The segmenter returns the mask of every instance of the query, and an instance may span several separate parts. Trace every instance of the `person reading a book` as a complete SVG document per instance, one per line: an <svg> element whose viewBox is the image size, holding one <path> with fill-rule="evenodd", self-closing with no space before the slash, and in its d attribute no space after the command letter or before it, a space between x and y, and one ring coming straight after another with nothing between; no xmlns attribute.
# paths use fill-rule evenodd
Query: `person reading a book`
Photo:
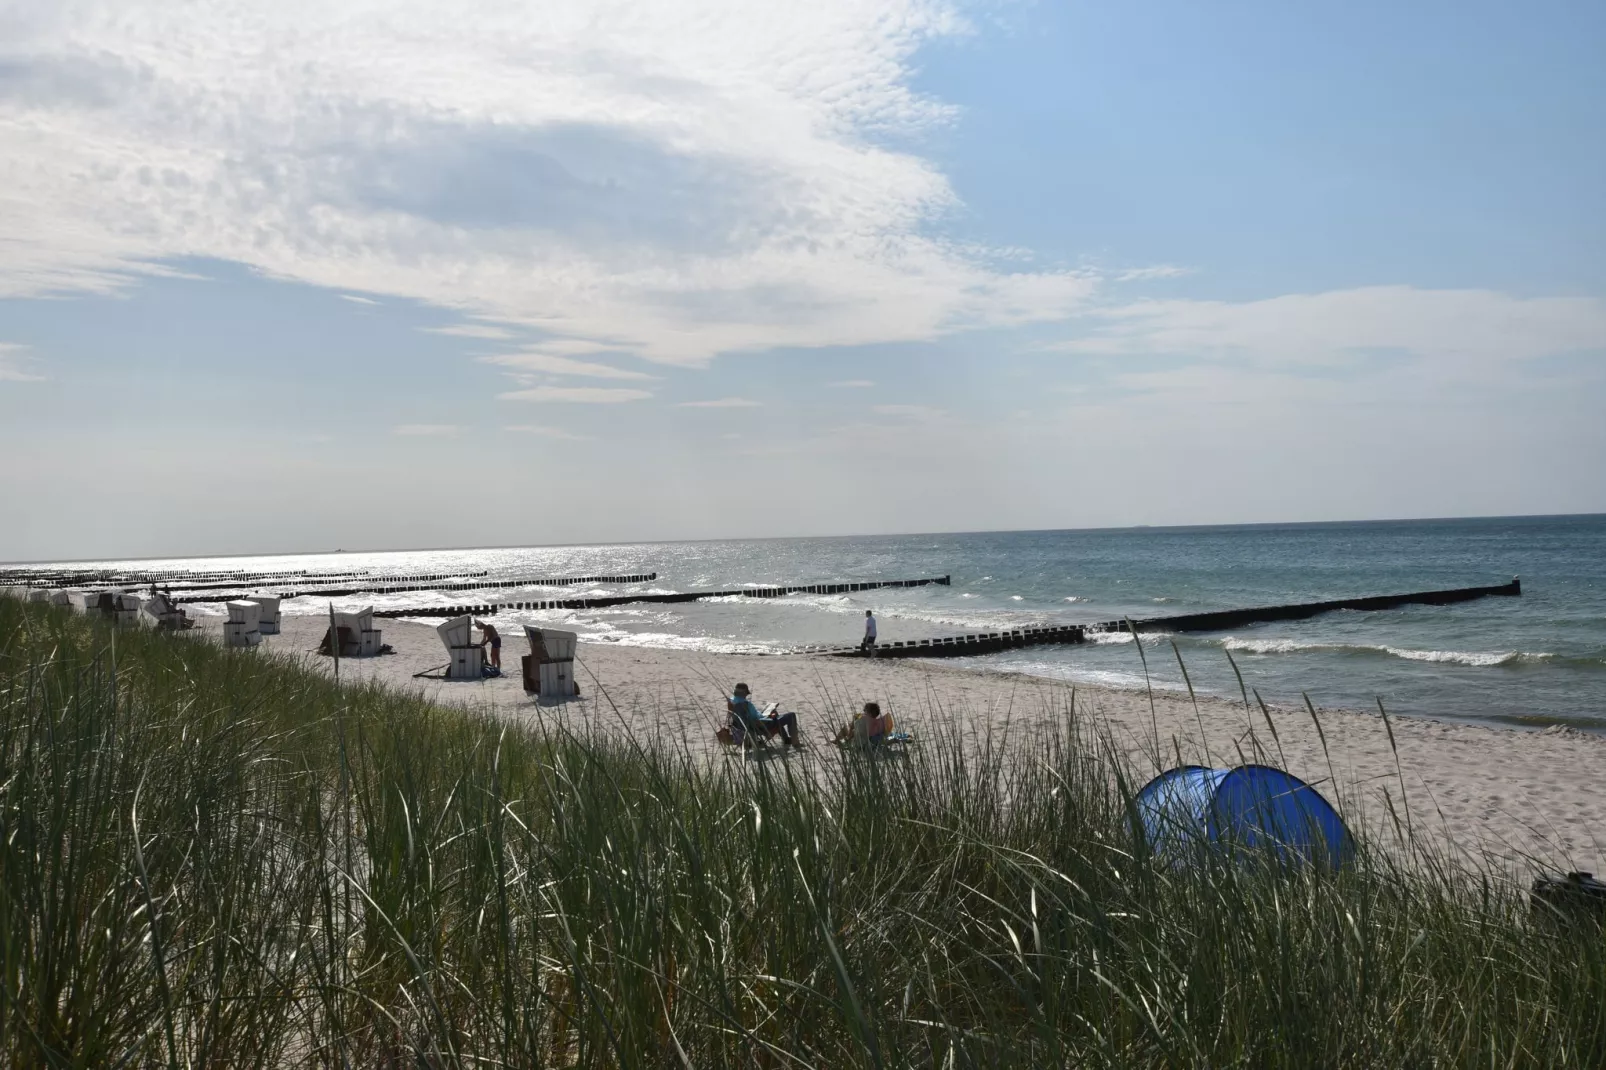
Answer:
<svg viewBox="0 0 1606 1070"><path fill-rule="evenodd" d="M728 708L733 718L738 719L744 731L762 733L764 738L771 738L777 734L781 734L784 744L790 747L802 747L798 737L796 714L792 712L780 713L777 704L772 704L763 711L752 701L750 689L746 683L737 683L728 702Z"/></svg>

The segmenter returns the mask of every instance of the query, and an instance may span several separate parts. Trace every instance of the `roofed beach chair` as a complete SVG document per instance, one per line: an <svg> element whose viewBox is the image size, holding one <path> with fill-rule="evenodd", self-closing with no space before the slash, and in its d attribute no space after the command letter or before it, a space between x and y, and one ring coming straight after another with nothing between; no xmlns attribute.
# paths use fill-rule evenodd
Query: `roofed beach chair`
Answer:
<svg viewBox="0 0 1606 1070"><path fill-rule="evenodd" d="M530 645L530 653L520 659L525 692L536 694L539 701L564 701L579 695L579 688L574 676L575 655L578 637L576 632L541 628L527 625L523 628Z"/></svg>
<svg viewBox="0 0 1606 1070"><path fill-rule="evenodd" d="M252 594L248 600L256 602L259 607L258 632L263 635L275 635L280 633L281 616L280 611L280 596Z"/></svg>
<svg viewBox="0 0 1606 1070"><path fill-rule="evenodd" d="M72 608L76 612L88 616L98 615L102 610L102 599L104 592L96 590L74 592L70 595Z"/></svg>
<svg viewBox="0 0 1606 1070"><path fill-rule="evenodd" d="M257 629L257 618L258 608L255 602L244 600L233 600L224 604L229 616L224 625L225 645L229 647L254 647L260 643L261 637Z"/></svg>
<svg viewBox="0 0 1606 1070"><path fill-rule="evenodd" d="M112 618L117 625L135 625L139 623L140 612L144 599L136 592L125 592L116 594L112 611Z"/></svg>
<svg viewBox="0 0 1606 1070"><path fill-rule="evenodd" d="M326 632L320 652L330 653L331 641L338 643L338 651L341 657L367 657L382 653L382 633L373 627L373 610L371 606L357 611L333 611L333 636Z"/></svg>
<svg viewBox="0 0 1606 1070"><path fill-rule="evenodd" d="M193 623L183 609L174 603L168 595L157 592L141 606L144 620L158 630L185 630L193 627Z"/></svg>
<svg viewBox="0 0 1606 1070"><path fill-rule="evenodd" d="M473 618L469 615L462 615L448 620L436 627L437 633L447 650L450 659L446 673L446 680L480 680L483 676L483 647L472 642Z"/></svg>

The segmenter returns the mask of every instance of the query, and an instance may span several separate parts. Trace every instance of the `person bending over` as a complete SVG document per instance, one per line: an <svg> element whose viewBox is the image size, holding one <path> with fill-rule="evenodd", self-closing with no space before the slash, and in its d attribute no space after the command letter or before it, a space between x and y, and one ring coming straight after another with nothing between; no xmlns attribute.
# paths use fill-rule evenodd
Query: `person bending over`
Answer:
<svg viewBox="0 0 1606 1070"><path fill-rule="evenodd" d="M489 644L489 664L500 671L500 660L501 638L495 626L482 621L477 625L483 631L482 647Z"/></svg>
<svg viewBox="0 0 1606 1070"><path fill-rule="evenodd" d="M795 712L777 713L765 716L752 701L750 689L746 683L737 683L728 702L728 708L733 716L740 719L744 731L763 733L764 738L770 738L777 734L781 735L785 744L790 747L803 747L799 740Z"/></svg>

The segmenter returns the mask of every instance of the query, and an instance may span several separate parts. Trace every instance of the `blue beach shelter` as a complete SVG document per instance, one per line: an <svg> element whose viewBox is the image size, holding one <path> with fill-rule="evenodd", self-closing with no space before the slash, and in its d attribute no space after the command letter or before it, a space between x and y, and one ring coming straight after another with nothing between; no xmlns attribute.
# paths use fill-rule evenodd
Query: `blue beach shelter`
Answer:
<svg viewBox="0 0 1606 1070"><path fill-rule="evenodd" d="M1245 765L1227 770L1185 765L1159 774L1137 794L1136 805L1146 838L1156 853L1176 855L1206 844L1271 852L1280 862L1317 862L1336 870L1350 860L1354 843L1340 815L1318 791L1283 770L1261 765Z"/></svg>

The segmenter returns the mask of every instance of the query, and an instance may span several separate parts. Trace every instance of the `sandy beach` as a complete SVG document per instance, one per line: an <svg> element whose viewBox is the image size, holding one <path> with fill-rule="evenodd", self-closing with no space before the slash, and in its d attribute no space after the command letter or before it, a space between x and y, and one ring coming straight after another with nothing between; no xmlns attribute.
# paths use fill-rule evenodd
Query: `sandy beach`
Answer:
<svg viewBox="0 0 1606 1070"><path fill-rule="evenodd" d="M1169 766L1179 751L1185 762L1231 765L1258 752L1343 802L1347 817L1393 839L1390 805L1403 823L1402 779L1413 829L1440 849L1482 867L1487 859L1520 875L1537 862L1550 869L1606 870L1606 795L1593 788L1606 781L1606 740L1570 729L1527 731L1417 718L1390 718L1399 766L1382 717L1376 713L1317 708L1326 751L1308 710L1272 706L1269 717L1235 702L1163 692L1145 693L1077 686L1073 701L1080 722L1113 740L1140 777L1152 773L1155 735ZM720 750L712 734L724 720L723 697L737 680L751 684L755 697L797 711L808 748L786 760L806 763L840 760L826 741L831 726L866 701L877 701L916 734L952 727L970 745L1039 739L1043 725L1070 717L1074 689L1068 684L1015 674L958 669L935 663L785 656L718 655L612 644L580 644L576 674L584 694L567 704L539 705L521 687L518 658L527 650L522 636L504 638L504 677L469 683L417 677L444 664L442 645L429 625L387 619L381 626L394 654L340 661L340 676L423 693L436 701L484 710L513 721L620 730L714 758ZM321 617L285 616L283 634L264 638L264 648L310 655L307 661L332 672L332 660L312 654L326 625ZM202 616L202 631L216 632L220 618Z"/></svg>

